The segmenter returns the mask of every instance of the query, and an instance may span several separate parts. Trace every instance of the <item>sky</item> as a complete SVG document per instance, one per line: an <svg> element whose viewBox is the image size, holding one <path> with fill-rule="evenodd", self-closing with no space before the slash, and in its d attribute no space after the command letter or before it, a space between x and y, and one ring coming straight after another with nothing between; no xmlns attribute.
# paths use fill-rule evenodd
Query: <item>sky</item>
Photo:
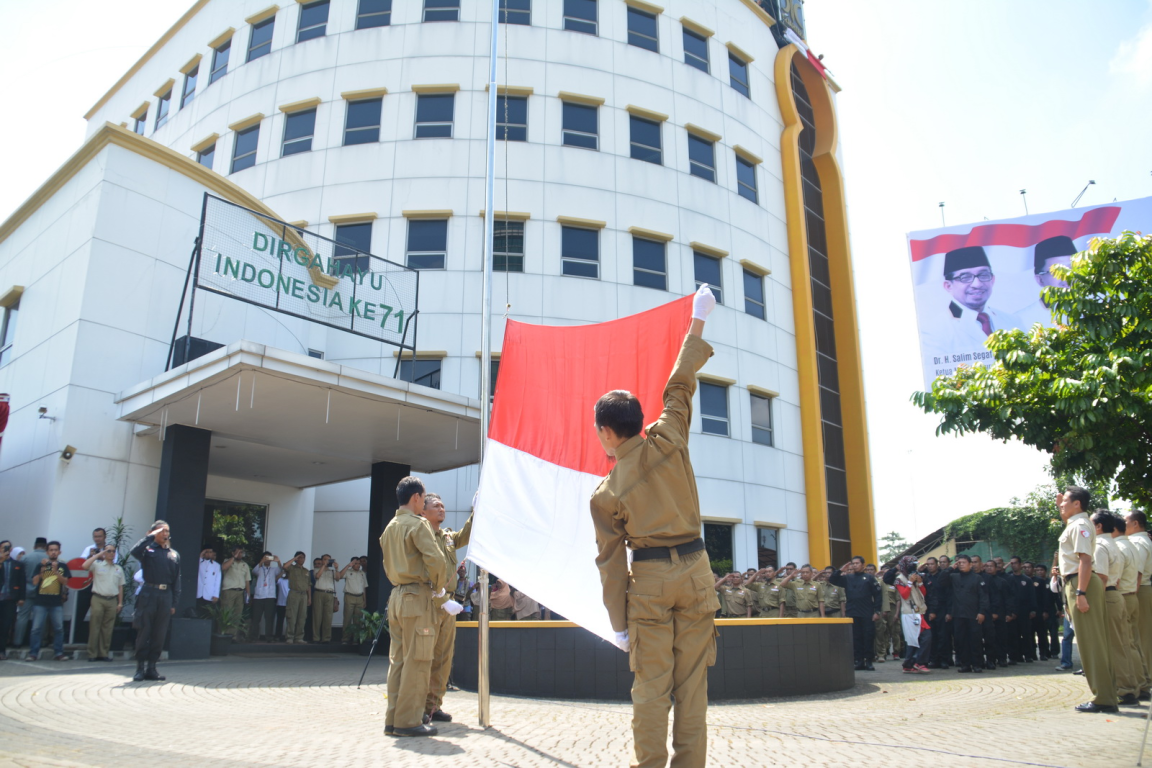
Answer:
<svg viewBox="0 0 1152 768"><path fill-rule="evenodd" d="M894 530L914 541L958 516L1008 503L1045 481L1046 456L1022 445L996 443L978 436L935 437L936 420L917 411L908 400L922 385L905 233L940 225L942 201L948 225L1024 215L1023 188L1030 213L1066 209L1090 178L1095 180L1080 205L1152 196L1152 147L1146 126L1152 125L1152 1L970 0L966 2L807 0L807 38L842 87L837 104L846 182L869 423L874 502L879 536ZM191 6L191 0L0 0L0 25L11 31L0 51L0 103L9 104L9 118L1 122L0 222L34 192L84 141L84 112ZM42 33L51 28L51 47Z"/></svg>

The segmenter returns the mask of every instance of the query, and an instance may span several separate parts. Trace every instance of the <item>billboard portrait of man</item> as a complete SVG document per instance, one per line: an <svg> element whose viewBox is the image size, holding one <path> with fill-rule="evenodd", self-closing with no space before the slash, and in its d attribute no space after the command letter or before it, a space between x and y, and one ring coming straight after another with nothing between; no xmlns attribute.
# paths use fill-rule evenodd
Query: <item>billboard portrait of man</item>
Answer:
<svg viewBox="0 0 1152 768"><path fill-rule="evenodd" d="M1056 265L1071 267L1072 256L1079 251L1070 237L1061 235L1045 239L1037 243L1034 249L1034 266L1035 280L1040 292L1036 301L1023 308L1019 314L1022 323L1020 327L1027 330L1037 323L1048 327L1053 324L1051 310L1044 301L1042 295L1043 290L1048 287L1066 288L1068 283L1057 278L1052 272L1052 267Z"/></svg>
<svg viewBox="0 0 1152 768"><path fill-rule="evenodd" d="M997 281L984 248L980 246L968 246L946 252L943 267L943 287L949 298L946 311L939 313L933 328L925 329L927 335L931 336L939 349L981 349L987 337L997 330L1019 327L1019 319L1014 315L988 305Z"/></svg>

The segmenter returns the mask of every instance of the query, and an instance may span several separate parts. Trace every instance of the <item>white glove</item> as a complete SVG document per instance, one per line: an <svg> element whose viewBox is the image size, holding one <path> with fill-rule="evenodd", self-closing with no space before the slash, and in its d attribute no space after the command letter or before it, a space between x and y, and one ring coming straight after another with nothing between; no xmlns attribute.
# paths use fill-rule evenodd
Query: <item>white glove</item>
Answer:
<svg viewBox="0 0 1152 768"><path fill-rule="evenodd" d="M701 321L705 321L716 305L716 298L707 284L703 284L694 295L692 317Z"/></svg>
<svg viewBox="0 0 1152 768"><path fill-rule="evenodd" d="M444 597L446 593L444 588L441 588L438 592L434 594L434 598L440 598Z"/></svg>
<svg viewBox="0 0 1152 768"><path fill-rule="evenodd" d="M454 600L449 599L440 607L450 615L454 616L463 611L463 606Z"/></svg>
<svg viewBox="0 0 1152 768"><path fill-rule="evenodd" d="M474 510L476 506L478 500L479 494L479 489L477 489L472 500L471 505L471 509Z"/></svg>
<svg viewBox="0 0 1152 768"><path fill-rule="evenodd" d="M626 652L630 651L630 640L628 631L615 633L615 644L622 650Z"/></svg>

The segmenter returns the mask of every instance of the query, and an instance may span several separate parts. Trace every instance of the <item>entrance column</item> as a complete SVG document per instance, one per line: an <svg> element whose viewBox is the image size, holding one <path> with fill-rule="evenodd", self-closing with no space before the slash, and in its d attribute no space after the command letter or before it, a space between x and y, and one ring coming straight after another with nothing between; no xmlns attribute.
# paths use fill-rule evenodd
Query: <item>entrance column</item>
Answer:
<svg viewBox="0 0 1152 768"><path fill-rule="evenodd" d="M396 490L401 480L411 474L410 466L388 462L379 462L372 465L370 490L367 553L368 557L366 601L365 611L384 613L392 588L384 572L382 551L379 542L385 528L395 515L397 507Z"/></svg>
<svg viewBox="0 0 1152 768"><path fill-rule="evenodd" d="M166 428L162 451L155 518L169 522L174 540L173 546L181 555L181 599L176 608L176 618L183 617L185 609L195 606L198 572L198 564L202 533L205 527L205 510L210 444L212 435L210 431L183 425L173 425Z"/></svg>

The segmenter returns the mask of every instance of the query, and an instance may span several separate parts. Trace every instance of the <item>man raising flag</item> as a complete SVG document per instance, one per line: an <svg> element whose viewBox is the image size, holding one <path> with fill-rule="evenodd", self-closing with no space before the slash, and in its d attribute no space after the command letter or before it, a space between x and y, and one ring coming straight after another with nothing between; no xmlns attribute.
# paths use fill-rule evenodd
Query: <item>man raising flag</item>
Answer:
<svg viewBox="0 0 1152 768"><path fill-rule="evenodd" d="M595 405L595 424L600 443L616 464L591 497L591 511L595 528L604 601L618 645L628 650L635 677L632 690L634 750L633 767L665 766L668 759L666 741L669 710L674 696L676 705L673 727L674 763L681 767L706 765L707 668L716 662L714 615L719 606L702 538L699 502L688 447L696 374L712 354L712 347L701 339L705 321L717 302L706 284L693 298L692 321L663 394L664 408L658 420L642 435L644 418L639 398L620 389L604 394ZM632 549L631 572L626 549Z"/></svg>

